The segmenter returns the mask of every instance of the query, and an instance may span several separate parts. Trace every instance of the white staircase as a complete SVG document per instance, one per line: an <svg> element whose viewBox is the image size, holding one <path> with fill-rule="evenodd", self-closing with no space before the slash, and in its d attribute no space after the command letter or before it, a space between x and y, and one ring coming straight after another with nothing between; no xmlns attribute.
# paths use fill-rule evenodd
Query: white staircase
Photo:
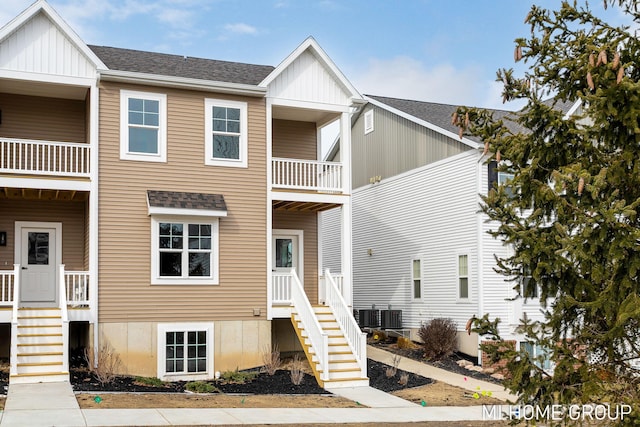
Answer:
<svg viewBox="0 0 640 427"><path fill-rule="evenodd" d="M332 310L329 306L322 305L313 307L313 313L319 324L323 334L327 336L328 350L328 360L326 367L321 364L316 354L323 350L315 347L308 338L308 334L300 317L297 313L292 314L292 322L319 385L324 388L368 386L369 381L366 375L366 369L363 371L353 351ZM327 375L324 370L328 369Z"/></svg>
<svg viewBox="0 0 640 427"><path fill-rule="evenodd" d="M11 345L11 350L17 357L13 359L17 362L10 376L10 384L19 383L31 383L69 381L69 373L64 362L67 353L64 351L63 322L62 310L58 308L18 308L16 338Z"/></svg>

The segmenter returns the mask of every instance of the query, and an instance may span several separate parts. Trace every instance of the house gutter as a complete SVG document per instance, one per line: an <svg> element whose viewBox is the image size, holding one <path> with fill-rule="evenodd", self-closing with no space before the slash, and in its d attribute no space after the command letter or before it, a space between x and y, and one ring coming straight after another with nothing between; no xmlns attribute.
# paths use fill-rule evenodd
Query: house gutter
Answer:
<svg viewBox="0 0 640 427"><path fill-rule="evenodd" d="M259 97L265 97L268 88L254 85L225 82L188 78L158 75L154 74L133 72L116 70L100 70L98 78L103 81L107 81L123 83L143 84L152 86L194 90Z"/></svg>

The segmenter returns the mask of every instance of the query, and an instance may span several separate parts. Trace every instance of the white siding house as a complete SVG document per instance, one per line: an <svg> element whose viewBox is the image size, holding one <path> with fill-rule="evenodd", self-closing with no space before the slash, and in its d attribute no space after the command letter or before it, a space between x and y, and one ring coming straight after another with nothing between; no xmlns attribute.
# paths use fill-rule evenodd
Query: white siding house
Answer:
<svg viewBox="0 0 640 427"><path fill-rule="evenodd" d="M490 185L488 157L483 155L482 142L473 138L459 138L449 119L456 106L369 96L368 103L352 126L353 173L353 262L354 310L402 310L402 329L410 331L412 338L417 339L417 331L423 322L440 317L452 318L457 324L460 350L473 356L480 356L478 346L482 337L465 332L467 321L473 316L482 317L485 313L501 319L500 332L505 339L520 341L524 339L514 331L524 313L531 319L541 319L540 306L537 300L512 299L517 295L514 284L495 272L495 257L507 257L509 248L487 233L497 225L486 221L487 216L480 212L481 194L486 194ZM339 256L330 238L323 242L324 266L337 267L332 260ZM329 228L334 221L328 211L323 218L323 225ZM373 131L365 131L365 115L369 126L373 119ZM495 115L507 115L507 111L495 111Z"/></svg>

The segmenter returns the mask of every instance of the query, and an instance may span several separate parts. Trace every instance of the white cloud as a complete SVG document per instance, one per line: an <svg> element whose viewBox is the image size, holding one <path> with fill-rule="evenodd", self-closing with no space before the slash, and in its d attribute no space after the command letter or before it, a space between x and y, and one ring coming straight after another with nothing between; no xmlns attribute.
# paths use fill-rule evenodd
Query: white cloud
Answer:
<svg viewBox="0 0 640 427"><path fill-rule="evenodd" d="M457 68L450 64L446 63L427 66L423 63L413 58L403 56L386 60L374 59L370 60L365 69L358 70L354 74L353 83L362 93L399 98L441 103L507 109L513 109L508 106L502 104L499 84L487 78L482 69L476 66L470 66L463 68Z"/></svg>
<svg viewBox="0 0 640 427"><path fill-rule="evenodd" d="M225 30L229 31L236 34L248 34L252 35L258 32L256 28L250 25L243 23L236 23L232 24L227 24L224 26Z"/></svg>

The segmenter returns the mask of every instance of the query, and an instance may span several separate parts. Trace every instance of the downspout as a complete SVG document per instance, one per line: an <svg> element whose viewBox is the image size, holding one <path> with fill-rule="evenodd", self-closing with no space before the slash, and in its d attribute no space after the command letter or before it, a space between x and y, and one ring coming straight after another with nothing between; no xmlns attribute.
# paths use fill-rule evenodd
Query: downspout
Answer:
<svg viewBox="0 0 640 427"><path fill-rule="evenodd" d="M271 98L267 97L266 100L266 188L267 197L266 210L266 249L267 285L267 320L273 320L272 306L273 296L272 288L273 284L272 245L272 231L273 227L272 208L272 130L272 103Z"/></svg>
<svg viewBox="0 0 640 427"><path fill-rule="evenodd" d="M483 225L483 213L479 211L476 216L477 242L477 260L478 264L477 273L478 310L476 317L481 318L484 313L484 285L483 281L484 275L484 265L483 261L484 255L483 236L484 238ZM479 205L480 203L480 194L482 194L483 172L485 163L485 156L480 154L476 164L477 174L476 183L477 181L477 190L476 195ZM481 337L479 334L477 339L478 349L478 359L480 366L482 362L482 352L479 347L481 343Z"/></svg>

